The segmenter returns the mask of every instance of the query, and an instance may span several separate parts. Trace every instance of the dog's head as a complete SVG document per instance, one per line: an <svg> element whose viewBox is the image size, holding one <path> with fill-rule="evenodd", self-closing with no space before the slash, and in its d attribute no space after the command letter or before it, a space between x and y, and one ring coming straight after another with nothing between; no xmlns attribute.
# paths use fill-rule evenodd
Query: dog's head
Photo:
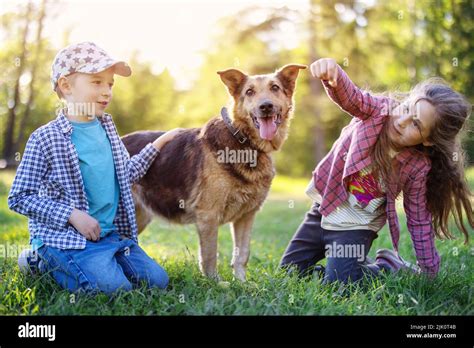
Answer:
<svg viewBox="0 0 474 348"><path fill-rule="evenodd" d="M251 126L263 141L271 141L276 138L280 127L285 129L283 137L286 137L286 133L287 122L291 115L293 107L293 96L299 71L307 67L303 65L293 64L289 64L271 74L259 75L250 76L237 69L229 69L218 72L234 101L234 109L233 107L234 120L239 123L243 122Z"/></svg>

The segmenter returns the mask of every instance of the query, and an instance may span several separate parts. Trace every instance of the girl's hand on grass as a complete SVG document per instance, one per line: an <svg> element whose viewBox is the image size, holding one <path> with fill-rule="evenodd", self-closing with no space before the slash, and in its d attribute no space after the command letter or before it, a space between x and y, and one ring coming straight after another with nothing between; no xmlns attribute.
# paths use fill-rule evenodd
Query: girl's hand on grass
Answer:
<svg viewBox="0 0 474 348"><path fill-rule="evenodd" d="M154 147L158 150L161 150L164 145L170 141L177 135L186 129L182 128L175 128L165 133L158 138L153 142Z"/></svg>
<svg viewBox="0 0 474 348"><path fill-rule="evenodd" d="M323 58L318 60L311 64L310 68L311 74L315 77L320 79L329 81L329 85L332 87L337 87L338 69L338 65L334 59L330 58Z"/></svg>
<svg viewBox="0 0 474 348"><path fill-rule="evenodd" d="M100 240L100 235L101 229L99 223L96 219L92 217L88 214L80 210L74 208L73 212L69 218L69 223L75 227L87 240L96 241Z"/></svg>

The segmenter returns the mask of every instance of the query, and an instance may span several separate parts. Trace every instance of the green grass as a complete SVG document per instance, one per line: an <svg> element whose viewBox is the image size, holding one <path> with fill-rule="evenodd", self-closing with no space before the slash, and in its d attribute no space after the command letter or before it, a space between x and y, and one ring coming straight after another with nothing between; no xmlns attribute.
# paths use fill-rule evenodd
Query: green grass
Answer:
<svg viewBox="0 0 474 348"><path fill-rule="evenodd" d="M219 272L224 279L231 282L229 287L223 287L201 276L197 264L197 235L192 226L178 226L155 220L139 238L141 246L166 269L170 277L170 287L165 291L141 288L109 298L105 296L72 295L58 287L48 275L26 276L19 272L14 255L0 258L0 315L60 315L79 314L102 315L181 315L221 314L250 315L461 315L473 315L474 311L472 258L474 254L472 245L464 246L461 238L453 241L437 241L438 250L442 258L440 275L431 282L424 278L401 273L365 282L359 286L321 285L319 281L309 278L303 280L281 273L277 268L280 257L311 204L304 194L307 179L293 179L277 176L269 198L257 217L253 233L247 283L233 282L229 264L232 250L232 242L228 226L221 227L219 235ZM27 219L8 210L6 199L13 176L12 172L0 172L0 246L28 244ZM399 214L401 230L400 253L409 260L414 261L411 240L406 229L403 211L400 206ZM372 257L378 248L391 246L388 229L386 225L375 241L369 254ZM474 167L465 172L474 190Z"/></svg>

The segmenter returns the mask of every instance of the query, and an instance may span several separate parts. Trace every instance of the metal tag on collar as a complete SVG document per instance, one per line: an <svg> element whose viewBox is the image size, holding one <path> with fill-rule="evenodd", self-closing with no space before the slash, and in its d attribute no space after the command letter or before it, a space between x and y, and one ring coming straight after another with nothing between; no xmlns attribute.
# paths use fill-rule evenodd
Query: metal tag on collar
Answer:
<svg viewBox="0 0 474 348"><path fill-rule="evenodd" d="M247 139L244 135L240 134L239 135L240 131L238 128L233 134L233 136L237 138L240 144L246 143L245 142Z"/></svg>

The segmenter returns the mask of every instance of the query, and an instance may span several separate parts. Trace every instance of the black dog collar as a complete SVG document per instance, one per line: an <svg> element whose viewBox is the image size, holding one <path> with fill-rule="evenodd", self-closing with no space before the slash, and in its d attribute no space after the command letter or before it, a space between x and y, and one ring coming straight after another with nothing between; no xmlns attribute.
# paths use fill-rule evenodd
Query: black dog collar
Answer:
<svg viewBox="0 0 474 348"><path fill-rule="evenodd" d="M227 108L223 107L221 110L221 115L224 121L224 122L231 133L237 140L240 144L244 144L248 139L240 130L235 128L232 124L232 122L228 114Z"/></svg>

